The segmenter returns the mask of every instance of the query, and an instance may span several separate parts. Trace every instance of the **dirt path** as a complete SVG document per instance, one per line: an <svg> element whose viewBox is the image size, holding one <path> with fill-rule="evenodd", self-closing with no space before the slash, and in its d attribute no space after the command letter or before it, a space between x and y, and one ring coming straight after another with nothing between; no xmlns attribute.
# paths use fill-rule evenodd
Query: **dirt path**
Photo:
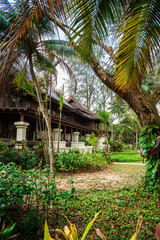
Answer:
<svg viewBox="0 0 160 240"><path fill-rule="evenodd" d="M105 169L100 171L87 173L65 174L61 174L56 177L56 179L57 185L59 189L69 189L71 188L71 184L69 183L71 179L74 181L74 187L78 189L85 189L89 188L102 189L117 189L121 187L125 187L133 185L139 181L144 174L145 168L144 164L127 164L123 163L125 164L113 164L108 167L108 169Z"/></svg>

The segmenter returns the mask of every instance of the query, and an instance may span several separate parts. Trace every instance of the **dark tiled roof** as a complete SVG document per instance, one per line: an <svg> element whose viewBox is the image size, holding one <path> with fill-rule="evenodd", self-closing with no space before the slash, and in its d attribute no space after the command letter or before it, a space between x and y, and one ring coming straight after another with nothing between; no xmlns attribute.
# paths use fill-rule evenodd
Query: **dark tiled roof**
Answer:
<svg viewBox="0 0 160 240"><path fill-rule="evenodd" d="M68 104L69 102L71 106L72 105L74 108L75 109L82 112L83 114L84 115L90 117L88 118L92 118L94 119L99 117L94 113L92 112L88 109L81 103L78 101L72 96L71 96L66 100Z"/></svg>

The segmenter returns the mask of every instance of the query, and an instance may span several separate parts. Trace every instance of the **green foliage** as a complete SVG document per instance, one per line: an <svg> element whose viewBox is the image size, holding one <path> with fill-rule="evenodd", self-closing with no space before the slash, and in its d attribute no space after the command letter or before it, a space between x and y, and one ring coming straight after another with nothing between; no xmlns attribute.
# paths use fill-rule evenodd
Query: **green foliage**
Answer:
<svg viewBox="0 0 160 240"><path fill-rule="evenodd" d="M17 222L16 227L17 233L18 231L19 239L31 240L34 239L40 239L41 234L42 236L43 227L42 227L44 222L45 216L46 215L41 214L38 209L31 209L25 213L24 214L23 218L19 221Z"/></svg>
<svg viewBox="0 0 160 240"><path fill-rule="evenodd" d="M89 141L91 145L92 146L94 147L92 148L96 148L98 143L98 140L95 136L94 132L93 132L90 134Z"/></svg>
<svg viewBox="0 0 160 240"><path fill-rule="evenodd" d="M64 228L64 233L62 230L58 229L56 229L56 235L55 239L59 240L57 233L61 233L66 240L70 239L74 240L78 240L78 236L77 231L75 224L72 224L68 221L70 225L70 230L66 225ZM102 213L102 217L103 217L103 213L104 212L100 211L99 212L95 214L94 218L89 222L85 230L81 239L81 240L85 240L88 233L94 223L98 217L100 213ZM47 221L45 221L45 226L44 230L45 228L44 235L44 240L54 240L53 237L52 239L49 233L48 224L47 226ZM103 236L103 235L99 229L97 232L98 237L99 235ZM94 240L95 238L96 237L91 238ZM105 238L100 237L104 240Z"/></svg>
<svg viewBox="0 0 160 240"><path fill-rule="evenodd" d="M109 142L110 146L110 150L114 152L121 152L123 148L123 146L121 142L119 141L111 141Z"/></svg>
<svg viewBox="0 0 160 240"><path fill-rule="evenodd" d="M70 150L67 152L65 152L55 153L55 166L57 171L64 172L75 172L79 171L96 170L107 166L110 161L110 157L109 154L104 151L100 151L92 153L92 154L88 152L84 154L84 153L79 151L79 149L73 149L75 150Z"/></svg>
<svg viewBox="0 0 160 240"><path fill-rule="evenodd" d="M82 236L84 231L86 227L86 223L91 220L94 216L97 211L104 210L104 216L102 220L95 222L95 228L100 228L107 240L129 239L134 234L138 216L142 215L144 219L143 227L140 231L138 239L156 239L155 234L155 227L160 220L159 216L158 199L156 194L150 194L149 192L145 191L142 185L134 186L126 188L115 190L106 190L89 189L83 190L78 192L78 200L69 204L67 213L65 213L66 217L70 219L75 223L78 230L78 235ZM61 219L61 224L56 225L56 228L63 228L66 222ZM91 239L90 238L93 234L89 232L87 239ZM52 219L50 226L55 226Z"/></svg>
<svg viewBox="0 0 160 240"><path fill-rule="evenodd" d="M47 223L47 221L45 221L44 234L44 240L53 240L58 239L56 240L62 239L58 237L58 233L60 233L66 240L70 239L74 240L78 240L78 232L76 227L75 224L70 223L67 219L70 225L70 230L67 225L64 227L64 231L60 230L61 229L56 229L55 232L55 239L51 237L49 231ZM90 221L84 231L83 236L82 234L81 240L85 240L89 232L92 227L92 226L97 219L100 213L102 213L102 217L101 220L102 222L104 213L100 210L97 214L96 212L94 218ZM142 216L139 216L138 220L137 227L135 234L132 236L130 240L136 240L138 236L141 226L143 218ZM97 239L96 238L96 234L101 239L103 240L106 240L105 236L103 234L99 228L97 229L95 229L90 239L93 240Z"/></svg>
<svg viewBox="0 0 160 240"><path fill-rule="evenodd" d="M81 142L85 142L85 145L88 146L92 146L90 142L90 141L85 138L81 138Z"/></svg>
<svg viewBox="0 0 160 240"><path fill-rule="evenodd" d="M3 222L2 229L0 231L0 239L2 240L6 240L16 237L16 235L11 235L14 228L16 224L15 223L9 226L5 227L5 222ZM1 223L1 218L0 221Z"/></svg>
<svg viewBox="0 0 160 240"><path fill-rule="evenodd" d="M112 154L111 155L111 160L115 162L138 162L143 160L143 159L139 154L138 152L134 151L124 151L126 152L116 153L116 152Z"/></svg>
<svg viewBox="0 0 160 240"><path fill-rule="evenodd" d="M36 205L38 209L41 202L45 208L51 205L56 205L57 203L62 197L60 193L57 193L56 185L52 173L49 173L48 168L44 169L40 176L38 170L30 170L22 171L21 168L12 163L6 165L4 166L1 162L0 167L0 179L1 177L0 186L0 209L5 210L10 207L15 208L20 208L24 204L27 206ZM66 195L66 199L65 205L72 198L75 191L73 187L70 193L68 191L61 202L64 206L63 200L64 201Z"/></svg>
<svg viewBox="0 0 160 240"><path fill-rule="evenodd" d="M130 144L125 144L124 142L123 147L124 150L131 149L132 149L132 145Z"/></svg>
<svg viewBox="0 0 160 240"><path fill-rule="evenodd" d="M25 170L31 169L38 165L40 161L40 155L42 155L42 154L41 150L37 150L39 153L39 155L37 154L33 151L28 150L28 148L26 148L23 150L19 151L18 149L10 148L8 143L3 143L0 139L0 162L6 164L10 163L11 162L15 163L20 166L21 166L22 169L27 169Z"/></svg>
<svg viewBox="0 0 160 240"><path fill-rule="evenodd" d="M86 143L86 146L93 146L93 150L94 150L97 148L98 140L98 139L95 135L93 131L90 135L89 140L85 139L86 138L81 138L81 142L82 141Z"/></svg>
<svg viewBox="0 0 160 240"><path fill-rule="evenodd" d="M146 174L144 182L146 187L150 189L151 190L155 190L158 186L158 162L159 158L157 153L155 156L152 156L148 154L151 149L154 146L156 138L157 138L158 132L160 129L157 125L149 125L151 126L147 126L142 129L142 133L140 137L140 143L143 148L142 155L144 155L146 158Z"/></svg>

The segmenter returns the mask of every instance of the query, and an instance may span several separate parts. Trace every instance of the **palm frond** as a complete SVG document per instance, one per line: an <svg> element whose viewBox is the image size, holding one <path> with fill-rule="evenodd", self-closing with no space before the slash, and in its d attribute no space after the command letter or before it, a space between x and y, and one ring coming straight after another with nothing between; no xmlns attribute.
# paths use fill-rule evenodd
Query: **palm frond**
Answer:
<svg viewBox="0 0 160 240"><path fill-rule="evenodd" d="M60 56L65 57L63 56L68 57L75 55L75 54L74 50L70 47L66 41L62 40L47 40L43 41L43 43L44 44L46 49L49 51L53 51Z"/></svg>
<svg viewBox="0 0 160 240"><path fill-rule="evenodd" d="M146 73L148 67L152 68L154 60L159 51L160 43L160 0L143 0L141 1L137 0L133 0L130 5L126 14L124 22L122 22L120 29L119 38L121 39L119 47L116 58L116 70L117 68L116 77L116 83L119 88L123 88L125 86L129 87L140 81Z"/></svg>
<svg viewBox="0 0 160 240"><path fill-rule="evenodd" d="M34 61L34 63L37 69L42 71L46 71L51 73L55 75L56 77L57 72L55 66L51 60L42 54L38 51L36 51L34 55L33 53Z"/></svg>
<svg viewBox="0 0 160 240"><path fill-rule="evenodd" d="M10 25L8 21L2 16L0 14L0 34L2 34Z"/></svg>
<svg viewBox="0 0 160 240"><path fill-rule="evenodd" d="M95 35L100 39L107 36L108 32L107 31L107 23L113 22L117 20L121 14L123 7L123 1L113 0L107 0L109 1L101 0L73 0L70 5L68 9L69 9L69 14L71 21L71 29L73 30L72 35L72 39L70 40L74 40L77 46L79 52L81 56L84 60L90 61L93 51L94 35Z"/></svg>
<svg viewBox="0 0 160 240"><path fill-rule="evenodd" d="M18 89L23 89L23 88L25 84L25 82L26 76L28 72L26 66L19 72L18 73L14 79L13 78L13 83L15 83L16 84Z"/></svg>
<svg viewBox="0 0 160 240"><path fill-rule="evenodd" d="M38 23L38 12L42 13L40 12L43 7L45 10L45 6L44 1L40 0L34 1L30 1L26 0L21 2L22 8L22 9L19 14L14 20L14 21L8 30L8 33L3 43L6 42L5 46L3 50L5 51L4 62L3 66L1 69L0 74L0 78L4 72L6 65L10 55L13 50L17 45L18 41L19 40L23 37L26 32L27 29L31 29L32 27L32 22L35 17ZM56 0L58 1L53 1L54 8L59 12L61 8L61 13L63 13L63 8L64 2L60 0ZM55 23L56 23L56 19L54 13L53 7L51 7L52 3L52 0L47 0L48 3L50 7L51 12L55 19Z"/></svg>

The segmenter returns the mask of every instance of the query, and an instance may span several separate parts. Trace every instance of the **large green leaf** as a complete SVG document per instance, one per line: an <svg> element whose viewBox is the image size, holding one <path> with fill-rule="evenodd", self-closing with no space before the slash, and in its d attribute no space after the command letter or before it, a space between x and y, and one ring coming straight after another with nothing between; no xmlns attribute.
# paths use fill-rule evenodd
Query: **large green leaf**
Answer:
<svg viewBox="0 0 160 240"><path fill-rule="evenodd" d="M132 0L126 12L125 18L120 27L119 32L119 36L120 42L119 47L116 58L116 70L117 68L116 77L116 81L117 85L121 88L125 86L131 87L136 83L141 81L142 77L146 74L147 67L153 68L153 61L155 57L158 54L160 45L159 37L160 37L160 0Z"/></svg>
<svg viewBox="0 0 160 240"><path fill-rule="evenodd" d="M123 7L123 1L113 0L73 0L68 8L69 12L69 16L71 20L71 29L72 29L71 33L72 37L71 41L74 40L76 44L76 49L84 60L90 61L92 56L93 50L93 46L95 39L95 37L99 39L103 39L108 35L107 24L109 25L112 23L117 21L121 15Z"/></svg>

